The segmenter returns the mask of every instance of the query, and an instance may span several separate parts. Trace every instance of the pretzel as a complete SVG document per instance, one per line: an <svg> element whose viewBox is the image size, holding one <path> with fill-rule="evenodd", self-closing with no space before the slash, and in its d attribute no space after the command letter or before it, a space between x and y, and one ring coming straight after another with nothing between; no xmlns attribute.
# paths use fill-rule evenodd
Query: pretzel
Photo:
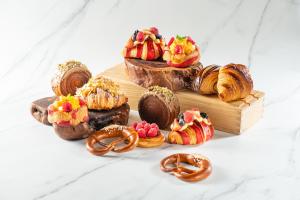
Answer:
<svg viewBox="0 0 300 200"><path fill-rule="evenodd" d="M125 126L115 125L111 125L100 130L89 136L87 140L86 141L86 148L93 154L99 156L101 156L111 151L118 153L126 152L131 150L135 148L137 146L138 142L138 134L133 128ZM117 138L115 137L119 137L121 138L115 140L108 144L101 142L101 140L109 138ZM116 147L116 145L122 143L122 142L126 143L126 146L119 148ZM97 143L103 147L95 147Z"/></svg>
<svg viewBox="0 0 300 200"><path fill-rule="evenodd" d="M206 178L211 174L212 168L210 162L206 157L196 154L188 154L180 153L178 154L174 154L169 156L165 158L161 161L160 166L161 170L165 172L170 172L178 178L184 181L190 182L194 182L199 181ZM186 168L181 165L180 166L180 162L186 163L199 168L198 170L193 170ZM167 167L167 165L169 165L172 164L176 166L174 167Z"/></svg>

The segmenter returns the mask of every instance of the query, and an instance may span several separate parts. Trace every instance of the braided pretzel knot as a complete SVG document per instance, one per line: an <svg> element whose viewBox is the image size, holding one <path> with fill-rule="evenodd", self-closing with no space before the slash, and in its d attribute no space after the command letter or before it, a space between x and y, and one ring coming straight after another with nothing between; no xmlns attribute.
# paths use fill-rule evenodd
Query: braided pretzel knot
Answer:
<svg viewBox="0 0 300 200"><path fill-rule="evenodd" d="M194 154L188 154L180 153L178 154L174 154L167 157L162 160L160 164L161 170L165 172L170 172L178 178L184 181L190 182L194 182L199 181L206 178L211 174L212 168L209 160L205 157L200 155ZM181 165L180 166L180 162L186 163L198 168L200 169L194 170L193 170L186 168ZM172 164L176 166L174 167L167 167L167 165L169 165Z"/></svg>
<svg viewBox="0 0 300 200"><path fill-rule="evenodd" d="M138 134L133 128L125 126L116 125L112 125L100 130L89 136L87 140L86 141L86 148L93 154L99 156L101 156L111 151L118 153L126 152L131 150L135 148L137 146L138 142ZM113 140L110 144L106 144L100 141L108 138L117 138L115 137L119 137L119 139ZM119 143L123 143L127 144L123 147L117 148L117 144L121 144ZM96 144L98 144L102 147L95 147Z"/></svg>

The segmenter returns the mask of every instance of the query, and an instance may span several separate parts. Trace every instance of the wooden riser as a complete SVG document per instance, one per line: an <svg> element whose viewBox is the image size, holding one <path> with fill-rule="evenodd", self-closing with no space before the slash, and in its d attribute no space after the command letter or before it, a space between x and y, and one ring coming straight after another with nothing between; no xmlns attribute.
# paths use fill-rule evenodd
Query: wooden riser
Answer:
<svg viewBox="0 0 300 200"><path fill-rule="evenodd" d="M208 96L200 95L196 93L189 91L177 91L176 94L180 102L181 110L182 111L193 108L198 108L202 111L208 114L216 130L237 134L241 133L253 125L257 121L260 119L263 113L263 108L264 92L254 91L253 95L249 95L249 96L242 100L228 103L222 101L215 95ZM113 80L119 84L122 90L128 96L131 109L137 110L138 101L146 89L131 82L125 72L124 64L120 64L107 70L100 74Z"/></svg>

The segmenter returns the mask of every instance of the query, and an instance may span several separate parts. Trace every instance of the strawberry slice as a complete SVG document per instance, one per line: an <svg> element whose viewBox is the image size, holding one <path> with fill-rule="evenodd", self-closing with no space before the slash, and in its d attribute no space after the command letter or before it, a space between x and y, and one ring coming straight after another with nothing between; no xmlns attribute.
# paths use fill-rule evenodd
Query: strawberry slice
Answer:
<svg viewBox="0 0 300 200"><path fill-rule="evenodd" d="M173 36L168 43L168 46L169 48L174 41L175 39Z"/></svg>
<svg viewBox="0 0 300 200"><path fill-rule="evenodd" d="M187 111L183 113L184 117L184 121L187 123L191 123L193 120L193 113L192 113L188 111Z"/></svg>

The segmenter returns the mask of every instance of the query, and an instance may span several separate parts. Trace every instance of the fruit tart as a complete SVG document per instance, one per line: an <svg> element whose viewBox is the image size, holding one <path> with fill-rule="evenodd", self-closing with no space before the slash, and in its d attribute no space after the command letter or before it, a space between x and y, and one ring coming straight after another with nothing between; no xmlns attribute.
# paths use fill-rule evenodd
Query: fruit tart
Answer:
<svg viewBox="0 0 300 200"><path fill-rule="evenodd" d="M180 113L178 116L171 125L171 131L168 136L168 141L173 144L190 145L200 144L211 139L213 139L212 138L214 134L214 129L210 120L209 119L207 114L196 109L192 109L194 110L188 110L183 113Z"/></svg>
<svg viewBox="0 0 300 200"><path fill-rule="evenodd" d="M162 145L164 142L165 138L163 134L161 133L157 124L153 123L150 124L145 121L141 121L143 122L137 122L133 123L132 127L136 130L139 136L138 148L139 147L148 148L152 147L156 147Z"/></svg>
<svg viewBox="0 0 300 200"><path fill-rule="evenodd" d="M56 132L61 138L69 140L77 139L81 139L86 137L90 134L90 130L87 122L89 119L88 114L88 110L85 102L78 97L69 95L67 96L61 96L56 99L53 103L48 106L48 120L53 126Z"/></svg>
<svg viewBox="0 0 300 200"><path fill-rule="evenodd" d="M177 35L176 37L172 37L168 43L164 50L163 58L167 63L169 66L181 68L191 66L199 62L200 58L200 53L199 48L195 43L190 36L181 36Z"/></svg>
<svg viewBox="0 0 300 200"><path fill-rule="evenodd" d="M144 60L157 60L157 59L162 57L165 44L165 43L157 28L156 27L152 27L148 29L138 30L136 30L127 42L124 49L123 50L123 56L126 58L136 58Z"/></svg>
<svg viewBox="0 0 300 200"><path fill-rule="evenodd" d="M120 88L118 84L117 84L111 80L102 76L97 76L93 78L92 78L82 87L77 90L76 94L86 101L88 109L103 110L109 110L120 107L121 106L127 103L128 99L124 94L120 92Z"/></svg>

